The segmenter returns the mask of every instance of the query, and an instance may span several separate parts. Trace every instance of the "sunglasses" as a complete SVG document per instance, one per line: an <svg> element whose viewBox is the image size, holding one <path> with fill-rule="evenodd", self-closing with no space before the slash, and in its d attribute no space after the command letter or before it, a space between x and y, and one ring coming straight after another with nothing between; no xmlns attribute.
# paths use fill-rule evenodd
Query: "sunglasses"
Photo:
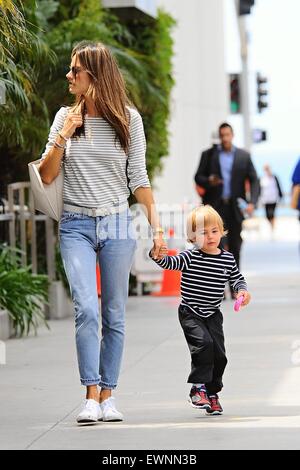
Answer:
<svg viewBox="0 0 300 470"><path fill-rule="evenodd" d="M83 71L87 72L90 76L94 78L94 80L96 80L92 73L87 70L82 68L83 67L71 66L73 67L69 67L69 70L72 74L75 80L79 72Z"/></svg>
<svg viewBox="0 0 300 470"><path fill-rule="evenodd" d="M82 67L73 66L68 68L70 69L69 70L72 74L74 78L76 78L77 74L84 69L80 68Z"/></svg>

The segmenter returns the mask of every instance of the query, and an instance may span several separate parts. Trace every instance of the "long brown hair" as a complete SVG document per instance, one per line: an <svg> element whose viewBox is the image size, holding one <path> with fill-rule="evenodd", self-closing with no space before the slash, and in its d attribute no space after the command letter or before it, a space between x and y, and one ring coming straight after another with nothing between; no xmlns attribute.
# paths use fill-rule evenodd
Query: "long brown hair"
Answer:
<svg viewBox="0 0 300 470"><path fill-rule="evenodd" d="M80 65L88 72L91 78L91 82L86 94L93 99L98 114L106 120L115 130L117 139L118 139L122 148L126 154L128 153L130 134L129 130L130 116L126 106L131 105L127 96L125 83L116 61L109 49L103 44L99 42L92 42L82 41L73 48L71 55L72 59L76 55L80 61ZM85 112L84 96L77 95L76 100L71 109L73 113L80 107L83 119ZM84 126L80 127L74 135L84 134Z"/></svg>

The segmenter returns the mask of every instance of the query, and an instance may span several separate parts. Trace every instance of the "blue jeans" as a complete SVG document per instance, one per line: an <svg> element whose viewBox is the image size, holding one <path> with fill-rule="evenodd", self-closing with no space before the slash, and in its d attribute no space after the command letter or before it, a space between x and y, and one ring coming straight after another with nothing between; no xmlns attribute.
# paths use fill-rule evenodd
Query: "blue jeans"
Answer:
<svg viewBox="0 0 300 470"><path fill-rule="evenodd" d="M72 212L63 211L60 221L60 244L62 259L69 284L75 311L75 323L77 356L81 383L86 386L99 384L102 388L113 389L117 386L124 344L125 316L125 307L128 296L129 275L136 246L136 234L132 224L132 218L130 208L119 213L101 217L92 217ZM96 281L96 270L97 254L99 260L101 276L101 298L102 336L100 341L99 330L99 311Z"/></svg>

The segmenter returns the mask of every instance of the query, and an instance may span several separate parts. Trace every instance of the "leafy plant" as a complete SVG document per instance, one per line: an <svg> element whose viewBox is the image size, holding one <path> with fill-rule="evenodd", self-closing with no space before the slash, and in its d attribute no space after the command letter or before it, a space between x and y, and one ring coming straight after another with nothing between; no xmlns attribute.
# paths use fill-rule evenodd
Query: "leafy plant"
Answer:
<svg viewBox="0 0 300 470"><path fill-rule="evenodd" d="M40 71L45 68L51 69L55 62L55 55L43 38L41 29L37 24L36 17L37 2L33 0L27 0L23 3L19 0L0 0L0 83L1 91L5 93L5 102L0 105L0 140L1 162L2 166L0 176L0 196L6 197L6 184L28 179L28 172L26 163L31 160L33 155L37 156L49 128L48 110L37 84Z"/></svg>
<svg viewBox="0 0 300 470"><path fill-rule="evenodd" d="M172 76L172 64L173 46L171 31L175 24L171 16L159 9L156 20L131 19L127 20L119 18L103 7L100 0L27 0L23 3L19 0L12 1L0 2L0 81L6 80L7 88L7 106L0 106L0 145L4 163L0 178L0 190L5 196L5 184L15 181L17 175L20 180L28 178L26 163L39 155L45 145L50 123L61 104L69 104L72 100L69 94L65 77L69 63L72 48L80 40L102 41L112 49L125 78L130 98L142 113L147 141L147 166L150 179L162 169L162 158L168 154L168 128L170 93L174 82Z"/></svg>
<svg viewBox="0 0 300 470"><path fill-rule="evenodd" d="M33 327L35 334L37 334L37 329L41 321L49 328L42 309L42 305L48 302L48 289L49 283L47 275L36 275L31 273L31 266L22 267L21 262L21 250L16 249L14 250L4 245L0 245L0 306L7 310L13 322L13 326L16 336L28 335Z"/></svg>
<svg viewBox="0 0 300 470"><path fill-rule="evenodd" d="M0 106L0 127L1 145L20 146L24 148L34 149L31 142L36 143L36 139L31 138L37 133L37 129L28 133L28 122L32 114L38 112L47 124L47 110L36 87L37 79L40 70L44 67L53 65L56 57L38 33L40 30L28 20L29 16L36 18L35 14L36 4L35 0L27 0L25 10L21 1L0 1L0 85L6 92L6 102Z"/></svg>

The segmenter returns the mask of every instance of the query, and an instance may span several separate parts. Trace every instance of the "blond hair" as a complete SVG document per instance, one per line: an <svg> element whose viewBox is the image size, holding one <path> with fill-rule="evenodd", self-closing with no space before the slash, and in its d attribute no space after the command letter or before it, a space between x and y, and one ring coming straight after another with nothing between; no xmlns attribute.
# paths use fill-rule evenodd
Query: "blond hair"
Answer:
<svg viewBox="0 0 300 470"><path fill-rule="evenodd" d="M221 233L221 236L225 236L227 233L224 228L224 224L222 218L218 213L212 206L208 205L202 205L192 210L188 215L187 220L187 240L192 243L194 243L196 238L196 234L199 230L204 228L209 225L216 225L219 229Z"/></svg>

